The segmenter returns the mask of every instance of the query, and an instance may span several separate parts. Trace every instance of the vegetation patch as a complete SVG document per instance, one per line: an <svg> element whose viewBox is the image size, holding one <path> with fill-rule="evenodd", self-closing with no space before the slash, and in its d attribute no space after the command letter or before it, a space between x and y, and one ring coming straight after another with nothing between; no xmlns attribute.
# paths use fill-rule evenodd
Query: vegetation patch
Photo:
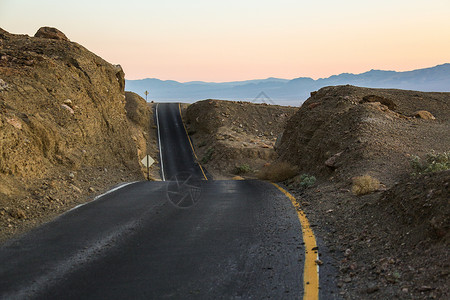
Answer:
<svg viewBox="0 0 450 300"><path fill-rule="evenodd" d="M378 190L380 186L380 184L379 180L369 175L363 175L365 176L360 176L353 178L353 180L352 193L356 195L363 195L367 194L372 193Z"/></svg>
<svg viewBox="0 0 450 300"><path fill-rule="evenodd" d="M316 182L316 177L312 175L306 174L302 174L299 179L300 181L300 183L299 183L302 188L308 188L313 186Z"/></svg>
<svg viewBox="0 0 450 300"><path fill-rule="evenodd" d="M428 173L449 170L450 168L450 152L437 153L433 151L427 154L426 154L424 159L422 159L418 156L413 156L410 161L410 164L413 170L413 175L419 175L424 173Z"/></svg>
<svg viewBox="0 0 450 300"><path fill-rule="evenodd" d="M252 170L251 167L247 164L243 164L239 166L236 166L234 170L234 174L238 175L243 174L249 173L253 171Z"/></svg>
<svg viewBox="0 0 450 300"><path fill-rule="evenodd" d="M210 147L206 152L201 160L201 163L204 164L208 163L212 158L212 156L214 153L214 148Z"/></svg>
<svg viewBox="0 0 450 300"><path fill-rule="evenodd" d="M315 185L316 181L316 177L312 175L307 174L303 173L305 174L298 175L291 179L286 182L286 183L290 188L295 189L303 189L303 190L311 187Z"/></svg>

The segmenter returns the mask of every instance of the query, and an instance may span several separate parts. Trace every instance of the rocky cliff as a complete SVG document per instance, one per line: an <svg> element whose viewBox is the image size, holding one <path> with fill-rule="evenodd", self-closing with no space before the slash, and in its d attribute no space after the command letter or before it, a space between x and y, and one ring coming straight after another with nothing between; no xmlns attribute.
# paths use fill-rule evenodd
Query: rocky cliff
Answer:
<svg viewBox="0 0 450 300"><path fill-rule="evenodd" d="M104 189L108 184L144 178L139 163L139 156L145 154L150 143L150 121L131 122L127 116L123 69L118 65L113 65L74 42L69 41L65 35L55 28L43 27L33 36L10 34L0 28L0 211L3 227L15 228L28 219L58 211L89 193ZM151 118L151 109L144 104L138 107L148 111L138 114ZM128 115L132 115L138 105L130 105Z"/></svg>

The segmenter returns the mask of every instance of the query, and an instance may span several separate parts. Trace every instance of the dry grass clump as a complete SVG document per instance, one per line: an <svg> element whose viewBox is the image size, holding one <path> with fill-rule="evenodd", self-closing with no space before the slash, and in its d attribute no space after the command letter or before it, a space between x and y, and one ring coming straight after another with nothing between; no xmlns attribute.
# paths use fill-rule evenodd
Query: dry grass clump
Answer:
<svg viewBox="0 0 450 300"><path fill-rule="evenodd" d="M234 174L238 175L245 174L252 172L252 171L251 167L247 164L243 164L239 166L236 166L234 170Z"/></svg>
<svg viewBox="0 0 450 300"><path fill-rule="evenodd" d="M277 182L283 181L293 177L297 175L298 171L297 167L293 166L287 162L283 161L281 162L277 162L267 165L262 168L258 174L258 178L262 180L267 180Z"/></svg>
<svg viewBox="0 0 450 300"><path fill-rule="evenodd" d="M363 195L368 194L374 192L378 190L380 186L380 184L379 180L369 175L363 175L365 176L360 176L353 178L353 180L352 193L356 195Z"/></svg>

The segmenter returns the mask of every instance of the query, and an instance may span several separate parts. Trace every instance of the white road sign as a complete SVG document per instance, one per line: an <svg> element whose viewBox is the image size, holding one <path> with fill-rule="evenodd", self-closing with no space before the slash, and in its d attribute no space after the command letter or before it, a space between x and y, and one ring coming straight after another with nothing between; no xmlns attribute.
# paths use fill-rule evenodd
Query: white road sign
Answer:
<svg viewBox="0 0 450 300"><path fill-rule="evenodd" d="M141 162L145 167L149 167L155 162L153 158L148 155L144 157L141 161Z"/></svg>

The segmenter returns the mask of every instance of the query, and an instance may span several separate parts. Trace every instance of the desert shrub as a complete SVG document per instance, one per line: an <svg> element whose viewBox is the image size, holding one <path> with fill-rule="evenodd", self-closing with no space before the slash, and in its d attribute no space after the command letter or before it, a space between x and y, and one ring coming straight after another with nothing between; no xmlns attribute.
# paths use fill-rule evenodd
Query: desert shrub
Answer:
<svg viewBox="0 0 450 300"><path fill-rule="evenodd" d="M201 160L201 163L204 164L208 163L212 158L212 156L214 152L214 148L210 147L210 149L209 147Z"/></svg>
<svg viewBox="0 0 450 300"><path fill-rule="evenodd" d="M316 180L315 176L306 174L302 174L299 179L300 179L300 186L304 188L308 188L314 185L316 181Z"/></svg>
<svg viewBox="0 0 450 300"><path fill-rule="evenodd" d="M234 170L234 174L238 175L243 174L244 174L248 173L252 171L251 167L247 164L243 164L239 166L236 166Z"/></svg>
<svg viewBox="0 0 450 300"><path fill-rule="evenodd" d="M259 173L257 178L264 180L268 180L277 182L286 180L293 177L299 173L297 167L291 165L290 163L282 161L283 162L276 162L263 167Z"/></svg>
<svg viewBox="0 0 450 300"><path fill-rule="evenodd" d="M200 148L206 146L207 142L205 141L203 141L199 143L198 146Z"/></svg>
<svg viewBox="0 0 450 300"><path fill-rule="evenodd" d="M411 161L410 159L410 164L413 170L413 175L417 175L421 174L442 171L450 169L450 152L438 153L434 151L426 154L424 161L418 156L412 156Z"/></svg>
<svg viewBox="0 0 450 300"><path fill-rule="evenodd" d="M288 180L287 184L292 188L294 188L298 189L298 188L302 189L306 189L312 187L316 182L316 177L312 175L306 174L301 174L292 179Z"/></svg>
<svg viewBox="0 0 450 300"><path fill-rule="evenodd" d="M374 192L378 190L380 186L380 184L379 180L369 175L363 175L365 176L360 176L353 178L353 180L352 193L356 195L363 195L368 194Z"/></svg>

